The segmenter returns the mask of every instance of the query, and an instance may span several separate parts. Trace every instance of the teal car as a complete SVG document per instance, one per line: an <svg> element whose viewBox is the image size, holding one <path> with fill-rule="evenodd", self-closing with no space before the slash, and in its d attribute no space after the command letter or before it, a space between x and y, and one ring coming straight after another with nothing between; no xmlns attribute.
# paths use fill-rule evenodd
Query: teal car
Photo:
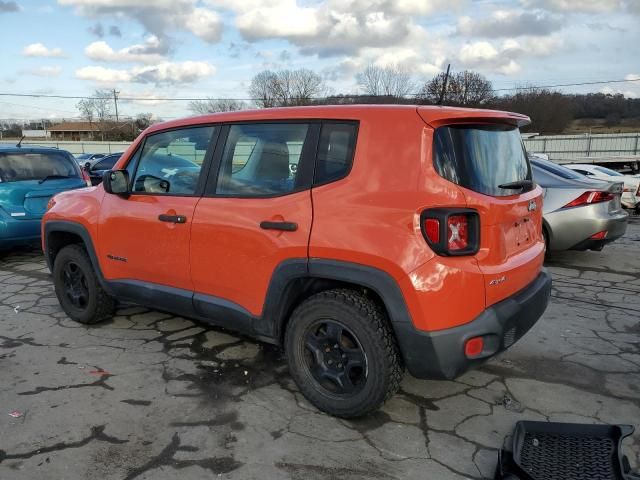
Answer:
<svg viewBox="0 0 640 480"><path fill-rule="evenodd" d="M87 180L76 160L69 152L52 148L29 146L0 145L0 250L39 242L41 234L41 219L46 210L49 199L60 192L89 186Z"/></svg>

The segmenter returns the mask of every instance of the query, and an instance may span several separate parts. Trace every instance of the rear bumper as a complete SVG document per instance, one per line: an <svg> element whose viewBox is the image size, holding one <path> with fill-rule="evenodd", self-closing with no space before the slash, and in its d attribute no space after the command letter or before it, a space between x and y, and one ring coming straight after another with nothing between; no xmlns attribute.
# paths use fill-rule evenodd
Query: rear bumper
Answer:
<svg viewBox="0 0 640 480"><path fill-rule="evenodd" d="M589 240L591 236L602 231L608 231L605 243L613 241L622 236L627 231L628 215L624 210L609 212L606 204L596 204L572 209L562 209L544 215L549 234L549 250L583 249L580 244Z"/></svg>
<svg viewBox="0 0 640 480"><path fill-rule="evenodd" d="M3 214L0 214L0 248L9 248L15 246L31 243L40 239L41 233L41 219L23 220L15 220Z"/></svg>
<svg viewBox="0 0 640 480"><path fill-rule="evenodd" d="M471 322L457 327L433 332L425 332L417 330L408 322L394 322L393 326L409 373L418 378L452 379L485 361L489 358L511 346L531 328L543 314L549 302L551 287L551 277L544 268L536 279L521 291L489 307ZM477 357L467 358L464 352L464 347L467 339L483 335L484 349Z"/></svg>

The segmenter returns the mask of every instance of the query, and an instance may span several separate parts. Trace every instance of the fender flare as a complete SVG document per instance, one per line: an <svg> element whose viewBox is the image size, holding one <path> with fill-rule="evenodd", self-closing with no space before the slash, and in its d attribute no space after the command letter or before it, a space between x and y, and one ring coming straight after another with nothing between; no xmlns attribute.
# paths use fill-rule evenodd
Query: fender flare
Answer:
<svg viewBox="0 0 640 480"><path fill-rule="evenodd" d="M55 259L53 253L49 247L51 234L57 232L71 233L80 237L88 254L97 277L103 289L109 293L111 292L108 283L104 279L97 256L91 236L85 226L76 222L58 220L47 221L44 225L44 246L43 251L47 265L50 271L53 272L53 263Z"/></svg>

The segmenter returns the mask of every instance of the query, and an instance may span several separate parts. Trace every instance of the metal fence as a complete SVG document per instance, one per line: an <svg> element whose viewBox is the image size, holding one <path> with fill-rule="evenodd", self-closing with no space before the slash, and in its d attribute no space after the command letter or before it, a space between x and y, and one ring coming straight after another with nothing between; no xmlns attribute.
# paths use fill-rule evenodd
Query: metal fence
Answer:
<svg viewBox="0 0 640 480"><path fill-rule="evenodd" d="M40 146L53 147L67 151L75 155L83 153L113 153L122 152L127 149L131 142L111 142L89 141L50 141L33 139L23 141L21 145L36 145ZM18 140L0 140L0 144L16 144Z"/></svg>
<svg viewBox="0 0 640 480"><path fill-rule="evenodd" d="M571 135L537 136L523 139L527 151L531 153L543 153L548 155L550 160L555 161L590 158L628 157L631 159L640 160L640 133L627 133L623 134L593 134Z"/></svg>

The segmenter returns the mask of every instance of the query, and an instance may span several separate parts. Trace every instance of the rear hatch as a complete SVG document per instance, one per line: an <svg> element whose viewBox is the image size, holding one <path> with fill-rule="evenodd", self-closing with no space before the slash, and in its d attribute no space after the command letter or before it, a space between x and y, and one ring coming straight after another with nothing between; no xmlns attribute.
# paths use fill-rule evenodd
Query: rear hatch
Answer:
<svg viewBox="0 0 640 480"><path fill-rule="evenodd" d="M40 219L45 212L47 204L50 198L56 194L68 190L85 187L86 183L80 175L80 169L65 152L42 152L34 153L27 152L0 152L0 207L7 215L16 220L27 220Z"/></svg>
<svg viewBox="0 0 640 480"><path fill-rule="evenodd" d="M485 280L486 305L490 306L521 290L534 280L540 272L544 257L544 243L542 239L542 190L533 183L530 164L525 153L518 127L512 124L501 123L494 118L486 122L460 123L440 126L435 129L433 162L436 170L442 177L459 185L466 199L467 207L478 211L480 219L480 248L475 257Z"/></svg>

